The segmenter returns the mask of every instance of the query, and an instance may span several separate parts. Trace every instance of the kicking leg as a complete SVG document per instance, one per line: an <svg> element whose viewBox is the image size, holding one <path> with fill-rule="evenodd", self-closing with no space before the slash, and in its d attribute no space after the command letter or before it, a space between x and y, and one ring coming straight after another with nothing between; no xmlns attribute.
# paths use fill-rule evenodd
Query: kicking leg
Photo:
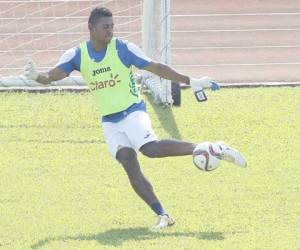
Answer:
<svg viewBox="0 0 300 250"><path fill-rule="evenodd" d="M175 156L192 155L193 151L197 145L192 143L182 141L174 140L161 140L159 141L154 141L147 143L140 148L140 151L145 155L152 158L158 158L162 157ZM221 159L235 164L242 167L246 167L247 164L245 159L241 153L237 150L231 147L223 142L218 142L214 144L218 147Z"/></svg>
<svg viewBox="0 0 300 250"><path fill-rule="evenodd" d="M166 140L165 140L154 141L147 143L140 148L140 151L145 155L152 158L156 158L172 156L177 156L192 155L193 151L195 148L197 144L187 142L173 139L168 139Z"/></svg>
<svg viewBox="0 0 300 250"><path fill-rule="evenodd" d="M219 147L220 151L220 155L221 159L235 164L241 167L246 167L247 165L246 159L244 157L239 151L232 147L231 147L225 143L220 141L221 142L216 142L216 145Z"/></svg>

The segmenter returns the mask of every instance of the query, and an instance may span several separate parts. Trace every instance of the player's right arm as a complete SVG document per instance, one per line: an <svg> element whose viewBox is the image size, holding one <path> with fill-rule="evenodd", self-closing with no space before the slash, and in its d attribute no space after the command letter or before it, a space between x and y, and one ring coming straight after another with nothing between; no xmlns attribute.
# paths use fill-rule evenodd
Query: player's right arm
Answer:
<svg viewBox="0 0 300 250"><path fill-rule="evenodd" d="M63 54L59 60L59 62L52 69L47 72L43 73L37 71L35 63L31 60L28 61L26 65L24 70L24 74L27 78L38 82L45 85L51 84L51 82L60 80L68 76L74 70L80 70L80 53L79 48L72 48L67 51Z"/></svg>
<svg viewBox="0 0 300 250"><path fill-rule="evenodd" d="M38 82L45 85L51 84L51 82L60 80L68 76L65 72L58 67L55 67L46 73L43 73L37 72L35 64L32 60L29 60L26 65L24 70L24 74L27 78Z"/></svg>
<svg viewBox="0 0 300 250"><path fill-rule="evenodd" d="M51 84L51 82L60 80L66 78L68 75L58 67L56 67L52 69L48 72L46 73L39 73L36 81L42 84L49 85L47 84Z"/></svg>

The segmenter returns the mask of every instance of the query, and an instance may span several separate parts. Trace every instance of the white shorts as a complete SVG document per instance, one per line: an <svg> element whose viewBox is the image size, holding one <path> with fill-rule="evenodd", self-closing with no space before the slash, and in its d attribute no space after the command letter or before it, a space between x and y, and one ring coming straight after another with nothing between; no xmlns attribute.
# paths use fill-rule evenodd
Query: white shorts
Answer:
<svg viewBox="0 0 300 250"><path fill-rule="evenodd" d="M148 113L141 111L135 111L130 114L125 118L117 123L107 122L102 122L102 126L104 133L105 140L113 157L116 158L117 151L123 147L127 147L132 148L137 151L145 144L149 142L156 141L157 137L154 132L151 123Z"/></svg>

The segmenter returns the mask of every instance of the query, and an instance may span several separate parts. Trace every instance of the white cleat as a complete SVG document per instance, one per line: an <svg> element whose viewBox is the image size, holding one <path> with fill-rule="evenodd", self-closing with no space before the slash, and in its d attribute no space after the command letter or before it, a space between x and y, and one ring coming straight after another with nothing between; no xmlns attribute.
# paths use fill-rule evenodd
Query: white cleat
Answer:
<svg viewBox="0 0 300 250"><path fill-rule="evenodd" d="M229 146L223 142L216 142L216 143L219 147L221 151L221 155L220 156L221 160L224 160L235 164L241 167L246 167L247 165L247 163L245 159L241 153L237 150Z"/></svg>
<svg viewBox="0 0 300 250"><path fill-rule="evenodd" d="M169 215L165 214L166 215L159 215L158 218L157 224L152 227L151 230L153 231L157 231L167 227L169 227L175 224L175 220L171 217Z"/></svg>

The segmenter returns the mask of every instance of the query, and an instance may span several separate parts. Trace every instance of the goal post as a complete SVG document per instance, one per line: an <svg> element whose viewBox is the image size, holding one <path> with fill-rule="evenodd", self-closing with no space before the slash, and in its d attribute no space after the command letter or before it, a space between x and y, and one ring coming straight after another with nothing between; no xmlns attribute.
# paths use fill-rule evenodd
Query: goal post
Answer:
<svg viewBox="0 0 300 250"><path fill-rule="evenodd" d="M142 47L148 56L154 60L161 61L170 65L170 0L55 0L1 0L0 21L0 90L28 89L32 90L49 89L83 89L87 88L80 74L75 72L65 79L53 83L50 88L42 86L34 81L27 80L23 75L23 69L28 58L32 58L38 66L38 71L47 71L55 65L60 57L66 50L76 46L81 42L87 40L89 36L87 26L88 15L94 7L103 6L112 10L114 16L116 36L133 42ZM145 88L150 89L157 103L164 103L173 104L171 93L171 83L142 72L137 78L143 82Z"/></svg>
<svg viewBox="0 0 300 250"><path fill-rule="evenodd" d="M142 46L145 53L155 60L162 62L168 65L171 65L171 11L170 0L144 0L143 8L142 31ZM151 91L152 94L156 103L162 103L170 105L175 104L180 106L180 88L175 88L171 86L176 84L166 79L161 79L157 76L144 71L141 80L142 87L144 86Z"/></svg>

